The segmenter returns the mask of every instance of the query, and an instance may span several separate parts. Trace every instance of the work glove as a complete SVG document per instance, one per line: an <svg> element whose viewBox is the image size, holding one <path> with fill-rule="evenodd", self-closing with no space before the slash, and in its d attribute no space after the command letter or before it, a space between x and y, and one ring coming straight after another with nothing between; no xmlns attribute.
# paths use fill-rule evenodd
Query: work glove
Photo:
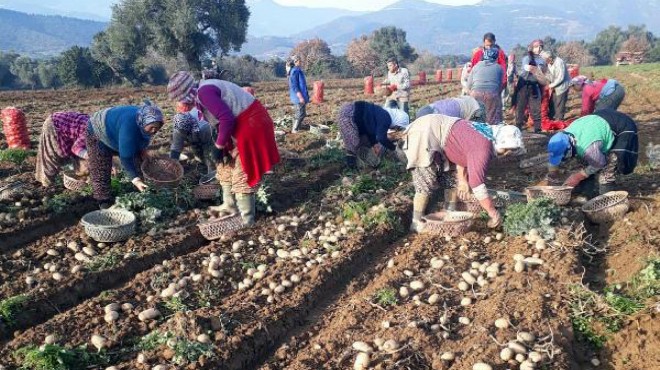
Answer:
<svg viewBox="0 0 660 370"><path fill-rule="evenodd" d="M563 185L566 186L575 187L580 183L588 178L588 175L583 171L579 171L574 173L565 180Z"/></svg>

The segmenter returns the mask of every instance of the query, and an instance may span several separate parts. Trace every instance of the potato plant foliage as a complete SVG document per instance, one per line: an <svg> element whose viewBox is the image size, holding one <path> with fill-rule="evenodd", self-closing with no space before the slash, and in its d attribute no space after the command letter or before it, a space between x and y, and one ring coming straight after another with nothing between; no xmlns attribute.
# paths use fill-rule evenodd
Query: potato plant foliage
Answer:
<svg viewBox="0 0 660 370"><path fill-rule="evenodd" d="M528 233L530 229L537 229L540 235L545 239L554 238L554 230L553 226L557 224L560 218L560 208L549 199L545 198L540 198L525 204L514 204L507 208L505 215L504 226L504 230L508 235L517 236Z"/></svg>

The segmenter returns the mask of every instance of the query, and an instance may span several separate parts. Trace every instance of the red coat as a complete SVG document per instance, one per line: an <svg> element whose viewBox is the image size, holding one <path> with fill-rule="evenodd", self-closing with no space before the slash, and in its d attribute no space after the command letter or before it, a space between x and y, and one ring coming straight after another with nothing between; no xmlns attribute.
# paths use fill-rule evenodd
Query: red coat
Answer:
<svg viewBox="0 0 660 370"><path fill-rule="evenodd" d="M505 53L501 47L497 46L499 50L498 55L497 62L503 70L503 85L506 85L507 77L506 78L507 72L507 58ZM471 62L472 66L474 66L483 59L483 46L474 53Z"/></svg>

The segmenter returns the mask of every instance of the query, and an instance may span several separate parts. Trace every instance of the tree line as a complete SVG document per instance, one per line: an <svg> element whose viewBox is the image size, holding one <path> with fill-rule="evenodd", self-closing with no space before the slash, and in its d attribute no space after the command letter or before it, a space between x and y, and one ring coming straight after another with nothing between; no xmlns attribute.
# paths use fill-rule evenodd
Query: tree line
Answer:
<svg viewBox="0 0 660 370"><path fill-rule="evenodd" d="M116 84L165 84L170 73L183 68L198 72L215 61L218 67L229 71L229 79L239 83L267 80L286 76L284 61L276 58L268 61L260 61L251 56L232 56L246 41L249 12L244 0L125 0L113 6L112 19L107 29L97 34L90 47L73 46L54 59L33 59L13 53L0 53L0 88L57 88L65 86L100 87ZM384 74L385 59L395 56L414 73L458 66L470 59L468 55L441 55L427 51L417 51L406 41L406 31L395 27L383 27L368 35L360 36L349 43L343 56L333 55L327 42L318 38L302 41L290 52L300 56L307 74L316 77L358 77ZM560 42L550 36L544 38L545 48L553 50L567 62L583 65L613 64L616 54L621 51L642 52L647 62L660 61L660 40L642 25L623 28L612 26L600 32L592 42L580 41ZM517 45L509 51L522 56L526 51L526 45ZM475 46L480 46L480 40L475 40Z"/></svg>

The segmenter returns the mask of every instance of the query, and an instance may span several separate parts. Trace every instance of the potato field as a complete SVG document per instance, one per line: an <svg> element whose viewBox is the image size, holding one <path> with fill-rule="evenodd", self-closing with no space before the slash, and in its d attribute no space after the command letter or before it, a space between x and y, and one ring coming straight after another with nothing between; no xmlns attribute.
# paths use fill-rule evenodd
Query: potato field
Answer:
<svg viewBox="0 0 660 370"><path fill-rule="evenodd" d="M404 165L391 155L377 169L346 172L335 117L342 103L358 100L379 101L363 94L363 80L325 80L325 103L309 105L307 123L328 125L330 134L306 132L276 136L282 159L258 194L257 225L211 242L203 238L196 224L209 217L207 207L221 201L197 201L190 193L199 176L196 162L184 161L185 181L173 192L138 200L130 183L113 176L112 191L138 213L150 207L163 211L153 219L142 218L136 233L124 243L97 243L85 234L79 219L98 207L87 190L74 193L60 184L44 189L34 179L35 153L5 150L7 142L0 135L0 188L8 189L0 199L0 369L293 369L456 369L609 369L660 370L660 177L646 153L651 143L660 144L660 64L584 69L597 77L614 77L624 85L628 93L620 109L638 122L641 160L634 173L621 178L618 185L629 193L630 212L613 223L593 224L575 204L554 208L556 221L548 230L490 230L481 222L457 238L408 233L414 190ZM0 91L0 107L15 106L25 111L29 124L32 148L36 149L43 121L53 111L76 110L90 114L113 105L138 104L148 96L170 117L175 113L163 87L116 88L100 90ZM285 80L253 84L256 95L276 121L276 130L289 130L293 114ZM488 188L519 192L545 178L544 168L527 170L495 160L489 172ZM435 100L460 94L460 83L454 81L413 87L411 112ZM167 126L153 140L153 149L168 154L171 129ZM579 115L580 98L571 92L568 118Z"/></svg>

